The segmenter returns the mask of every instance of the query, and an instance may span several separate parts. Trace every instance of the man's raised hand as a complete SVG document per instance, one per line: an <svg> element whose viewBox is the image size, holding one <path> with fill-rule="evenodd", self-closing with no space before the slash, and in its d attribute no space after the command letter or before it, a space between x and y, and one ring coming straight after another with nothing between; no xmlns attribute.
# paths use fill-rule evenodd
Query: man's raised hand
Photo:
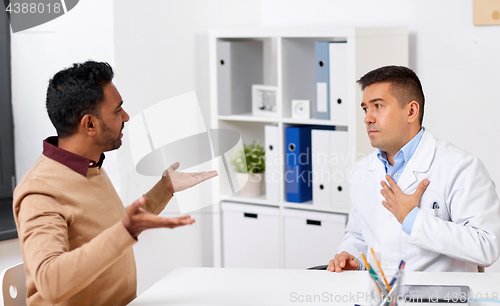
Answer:
<svg viewBox="0 0 500 306"><path fill-rule="evenodd" d="M167 218L158 216L147 211L142 208L146 202L145 198L142 197L126 208L127 216L122 221L125 227L131 235L131 236L135 238L144 230L152 228L173 228L181 226L193 224L196 221L188 215L179 217Z"/></svg>
<svg viewBox="0 0 500 306"><path fill-rule="evenodd" d="M170 179L174 192L178 192L187 189L196 185L206 180L214 177L218 175L217 171L213 170L212 171L196 172L191 173L179 172L175 170L180 166L179 162L176 162L163 172L162 181L167 175Z"/></svg>

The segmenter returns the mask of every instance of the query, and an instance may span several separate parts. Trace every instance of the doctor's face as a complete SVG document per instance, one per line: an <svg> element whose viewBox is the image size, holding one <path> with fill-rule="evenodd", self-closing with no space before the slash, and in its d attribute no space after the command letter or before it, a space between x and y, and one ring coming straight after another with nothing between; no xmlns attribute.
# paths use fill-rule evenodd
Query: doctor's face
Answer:
<svg viewBox="0 0 500 306"><path fill-rule="evenodd" d="M406 107L402 108L395 97L391 93L390 88L391 84L387 82L371 84L365 88L361 105L365 113L364 123L365 123L369 138L372 146L385 152L389 155L395 155L407 142L407 119L405 114L407 113Z"/></svg>

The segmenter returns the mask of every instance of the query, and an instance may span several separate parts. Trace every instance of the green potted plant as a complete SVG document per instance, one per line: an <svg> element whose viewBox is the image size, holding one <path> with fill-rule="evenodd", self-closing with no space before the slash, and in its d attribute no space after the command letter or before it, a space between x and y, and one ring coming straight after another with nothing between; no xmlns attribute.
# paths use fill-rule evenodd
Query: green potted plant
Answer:
<svg viewBox="0 0 500 306"><path fill-rule="evenodd" d="M264 147L254 141L250 145L243 144L243 149L236 150L234 156L230 161L233 166L237 176L237 180L240 190L240 195L249 197L253 197L261 195L264 193L264 189L265 155Z"/></svg>

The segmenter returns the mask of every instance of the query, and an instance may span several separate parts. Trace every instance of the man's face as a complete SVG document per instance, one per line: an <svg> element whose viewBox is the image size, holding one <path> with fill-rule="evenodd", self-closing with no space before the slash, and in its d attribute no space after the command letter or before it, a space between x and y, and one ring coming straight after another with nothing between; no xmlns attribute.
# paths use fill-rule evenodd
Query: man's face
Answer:
<svg viewBox="0 0 500 306"><path fill-rule="evenodd" d="M396 98L391 94L390 89L391 84L387 82L382 83L377 83L367 86L364 91L361 106L366 114L364 120L370 141L372 146L392 155L397 153L408 141L407 137L409 125L407 118L408 111L407 107L401 108Z"/></svg>
<svg viewBox="0 0 500 306"><path fill-rule="evenodd" d="M112 82L111 82L103 87L104 95L104 100L99 107L100 114L98 135L97 144L101 147L103 152L109 151L117 149L121 146L121 139L123 136L122 131L124 127L124 123L129 120L129 116L122 107L123 101L118 91Z"/></svg>

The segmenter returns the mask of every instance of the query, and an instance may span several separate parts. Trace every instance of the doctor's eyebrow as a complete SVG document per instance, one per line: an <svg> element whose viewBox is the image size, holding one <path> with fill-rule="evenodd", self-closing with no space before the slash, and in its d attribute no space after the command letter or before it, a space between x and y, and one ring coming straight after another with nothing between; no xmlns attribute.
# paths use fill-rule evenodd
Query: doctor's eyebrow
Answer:
<svg viewBox="0 0 500 306"><path fill-rule="evenodd" d="M372 103L373 103L381 101L385 101L381 98L377 98L373 99L367 102L371 104ZM361 104L361 107L365 107L366 105L365 101L364 103L363 101Z"/></svg>

